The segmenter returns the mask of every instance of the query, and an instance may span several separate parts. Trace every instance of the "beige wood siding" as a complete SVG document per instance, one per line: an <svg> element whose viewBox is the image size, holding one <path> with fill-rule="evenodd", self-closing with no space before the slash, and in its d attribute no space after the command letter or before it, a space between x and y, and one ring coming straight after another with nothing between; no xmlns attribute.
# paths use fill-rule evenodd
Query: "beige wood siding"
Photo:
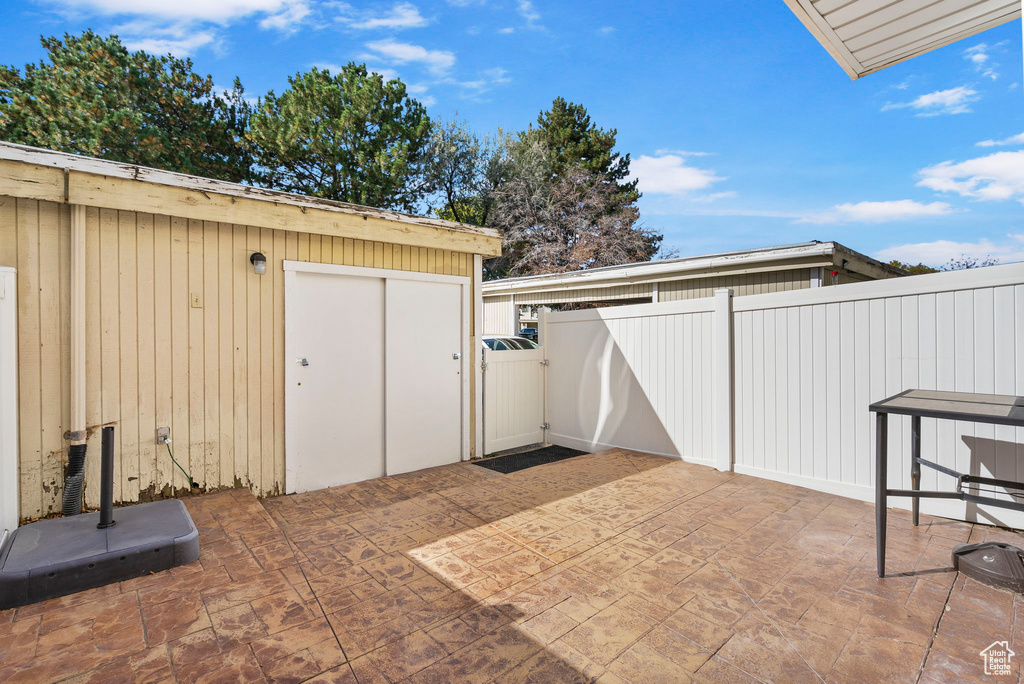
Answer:
<svg viewBox="0 0 1024 684"><path fill-rule="evenodd" d="M205 489L245 485L261 496L282 492L284 474L284 304L282 263L285 259L464 276L472 275L472 254L127 211L89 207L86 212L87 422L90 428L86 499L93 506L98 500L99 425L116 425L115 501L130 502L187 491L186 479L155 440L156 427L170 426L174 456ZM64 432L70 427L70 222L68 206L52 202L0 196L0 265L18 268L21 518L30 519L59 511L65 456ZM247 257L258 250L269 259L265 276L254 275Z"/></svg>
<svg viewBox="0 0 1024 684"><path fill-rule="evenodd" d="M648 283L581 289L562 289L539 292L524 292L515 294L515 300L517 304L545 304L602 301L611 301L629 299L648 298L652 296L652 286Z"/></svg>
<svg viewBox="0 0 1024 684"><path fill-rule="evenodd" d="M806 288L810 288L810 269L803 268L781 271L770 271L741 275L691 279L661 282L659 286L659 301L663 302L711 297L716 289L731 288L735 296L776 292Z"/></svg>
<svg viewBox="0 0 1024 684"><path fill-rule="evenodd" d="M483 298L483 331L485 335L491 334L498 335L513 335L519 332L511 330L512 312L512 296L499 296Z"/></svg>

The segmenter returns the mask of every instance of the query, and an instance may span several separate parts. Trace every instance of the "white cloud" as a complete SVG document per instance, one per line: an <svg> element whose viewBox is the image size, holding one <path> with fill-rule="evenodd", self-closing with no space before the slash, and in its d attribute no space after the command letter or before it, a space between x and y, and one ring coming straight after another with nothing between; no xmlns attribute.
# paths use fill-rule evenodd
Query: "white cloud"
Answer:
<svg viewBox="0 0 1024 684"><path fill-rule="evenodd" d="M49 0L50 4L75 12L87 18L107 16L123 19L113 30L129 49L146 51L157 54L171 53L177 56L188 56L202 48L211 48L217 51L223 46L222 29L229 24L245 19L257 20L260 28L292 33L312 14L308 0Z"/></svg>
<svg viewBox="0 0 1024 684"><path fill-rule="evenodd" d="M141 50L156 55L172 54L178 57L185 57L191 55L196 49L213 44L217 38L210 32L200 32L178 37L173 36L140 38L125 37L124 44L131 50Z"/></svg>
<svg viewBox="0 0 1024 684"><path fill-rule="evenodd" d="M884 249L873 255L880 260L887 261L895 259L905 263L913 264L922 263L934 266L940 266L963 256L980 260L991 258L997 259L1001 264L1024 261L1024 235L1009 234L1006 241L998 244L986 238L982 238L976 242L959 242L947 240L897 245Z"/></svg>
<svg viewBox="0 0 1024 684"><path fill-rule="evenodd" d="M260 21L260 27L266 29L272 29L288 33L296 31L311 11L306 2L294 2L286 5L281 11L266 17Z"/></svg>
<svg viewBox="0 0 1024 684"><path fill-rule="evenodd" d="M643 155L631 161L631 179L639 180L639 188L643 193L654 194L680 195L707 188L715 183L726 179L719 177L712 171L687 165L685 158L675 153L656 156Z"/></svg>
<svg viewBox="0 0 1024 684"><path fill-rule="evenodd" d="M961 86L954 88L930 93L920 96L912 101L900 103L888 103L882 107L882 111L908 108L918 110L917 116L933 116L945 114L958 114L971 112L969 103L977 101L980 97L977 91L967 86Z"/></svg>
<svg viewBox="0 0 1024 684"><path fill-rule="evenodd" d="M1004 146L1019 145L1024 145L1024 133L1023 133L999 140L993 140L991 139L978 142L976 145L982 147Z"/></svg>
<svg viewBox="0 0 1024 684"><path fill-rule="evenodd" d="M501 34L510 34L515 33L515 28L511 27L506 27L499 29L498 33Z"/></svg>
<svg viewBox="0 0 1024 684"><path fill-rule="evenodd" d="M436 105L437 101L435 97L428 95L423 97L418 97L417 99L423 106L427 107L431 107Z"/></svg>
<svg viewBox="0 0 1024 684"><path fill-rule="evenodd" d="M541 16L530 0L518 0L517 10L520 15L525 21L526 27L532 29L543 29L544 27L539 23Z"/></svg>
<svg viewBox="0 0 1024 684"><path fill-rule="evenodd" d="M980 44L967 48L963 53L965 59L972 63L978 73L985 77L995 80L1000 76L996 70L997 65L991 62L989 52L993 46L981 42Z"/></svg>
<svg viewBox="0 0 1024 684"><path fill-rule="evenodd" d="M723 191L721 192L711 193L704 195L700 195L692 197L691 200L695 202L710 203L721 199L737 197L737 193L734 191Z"/></svg>
<svg viewBox="0 0 1024 684"><path fill-rule="evenodd" d="M378 14L373 12L358 12L346 4L338 5L342 15L338 17L338 21L349 28L361 30L380 29L396 30L426 26L430 22L421 15L417 7L408 2L395 4L390 11Z"/></svg>
<svg viewBox="0 0 1024 684"><path fill-rule="evenodd" d="M1024 151L1007 151L976 158L957 163L947 161L922 169L919 173L920 180L917 185L941 192L952 192L979 200L1017 200L1024 204Z"/></svg>
<svg viewBox="0 0 1024 684"><path fill-rule="evenodd" d="M306 6L306 0L49 0L53 4L59 5L66 8L106 15L127 15L157 19L201 21L224 23L252 15L274 16L293 11L295 6Z"/></svg>
<svg viewBox="0 0 1024 684"><path fill-rule="evenodd" d="M452 85L462 89L464 91L469 91L469 96L473 99L480 95L491 90L494 86L508 83L512 80L505 69L498 67L481 71L478 78L471 80L459 80L452 78L442 78L439 82L448 85Z"/></svg>
<svg viewBox="0 0 1024 684"><path fill-rule="evenodd" d="M827 224L840 223L881 223L927 217L941 216L953 213L953 209L949 204L942 202L922 203L911 200L896 200L892 201L864 201L856 203L846 203L837 205L827 212L802 217L798 222L803 223Z"/></svg>
<svg viewBox="0 0 1024 684"><path fill-rule="evenodd" d="M486 69L481 73L493 83L499 84L511 82L511 79L508 75L507 70L499 67Z"/></svg>
<svg viewBox="0 0 1024 684"><path fill-rule="evenodd" d="M390 39L367 43L366 47L374 53L371 58L387 60L397 64L422 63L434 76L443 76L455 65L456 58L453 52L438 50L430 50L418 45L402 43Z"/></svg>
<svg viewBox="0 0 1024 684"><path fill-rule="evenodd" d="M601 36L607 36L615 33L616 29L614 26L605 26L598 29L596 33Z"/></svg>
<svg viewBox="0 0 1024 684"><path fill-rule="evenodd" d="M713 155L714 153L698 151L677 150L671 149L660 149L655 151L655 155L659 156L668 155L676 155L685 157L694 156L700 157Z"/></svg>

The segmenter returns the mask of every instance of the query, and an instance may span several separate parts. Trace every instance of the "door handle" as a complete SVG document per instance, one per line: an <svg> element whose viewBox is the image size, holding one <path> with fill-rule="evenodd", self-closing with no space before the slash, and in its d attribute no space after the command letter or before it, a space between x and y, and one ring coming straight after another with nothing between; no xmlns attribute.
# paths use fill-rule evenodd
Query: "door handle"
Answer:
<svg viewBox="0 0 1024 684"><path fill-rule="evenodd" d="M309 363L307 358L306 357L302 357L295 360L299 364L304 367L309 366Z"/></svg>
<svg viewBox="0 0 1024 684"><path fill-rule="evenodd" d="M461 359L462 355L461 352L456 352L452 353L452 358L453 360L457 360Z"/></svg>

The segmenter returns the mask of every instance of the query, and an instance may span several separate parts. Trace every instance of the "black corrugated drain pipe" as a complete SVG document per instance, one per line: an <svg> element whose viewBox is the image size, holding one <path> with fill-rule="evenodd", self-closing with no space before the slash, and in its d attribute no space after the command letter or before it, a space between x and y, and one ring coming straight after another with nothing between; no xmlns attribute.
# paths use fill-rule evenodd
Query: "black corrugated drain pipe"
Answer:
<svg viewBox="0 0 1024 684"><path fill-rule="evenodd" d="M79 515L82 511L82 493L84 478L84 464L86 456L87 444L75 444L70 446L69 453L69 461L64 486L62 504L62 512L64 516Z"/></svg>

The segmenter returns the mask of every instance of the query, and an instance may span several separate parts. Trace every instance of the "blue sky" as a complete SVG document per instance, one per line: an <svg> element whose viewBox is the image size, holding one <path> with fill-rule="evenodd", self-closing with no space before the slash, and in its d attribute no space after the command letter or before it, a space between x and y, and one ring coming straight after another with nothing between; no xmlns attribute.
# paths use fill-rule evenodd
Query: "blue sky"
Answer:
<svg viewBox="0 0 1024 684"><path fill-rule="evenodd" d="M403 80L436 118L463 117L476 132L524 129L557 95L585 105L599 127L618 129L618 150L629 153L644 196L640 202L643 223L664 232L667 245L686 255L812 240L835 240L874 256L940 264L959 254L997 257L1003 262L1024 260L1024 104L1020 21L1015 21L853 82L781 2L677 2L454 0L430 2L325 2L317 0L38 0L2 3L5 19L0 26L0 62L20 66L43 57L37 37L91 29L118 34L131 47L192 57L198 70L226 87L237 74L252 97L285 87L287 76L314 66L340 65L353 60Z"/></svg>

